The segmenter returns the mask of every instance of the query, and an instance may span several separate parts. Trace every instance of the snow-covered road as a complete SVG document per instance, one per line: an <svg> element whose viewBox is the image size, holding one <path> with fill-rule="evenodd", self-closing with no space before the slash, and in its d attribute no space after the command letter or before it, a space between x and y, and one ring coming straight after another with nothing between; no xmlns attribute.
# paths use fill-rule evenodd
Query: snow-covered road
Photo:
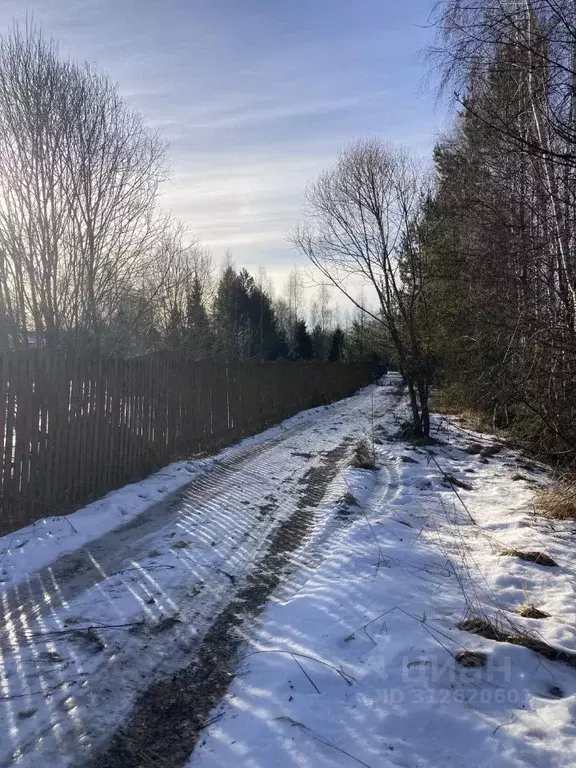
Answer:
<svg viewBox="0 0 576 768"><path fill-rule="evenodd" d="M146 710L146 690L191 665L207 631L236 596L255 612L282 579L282 590L296 590L307 565L318 565L343 524L334 513L334 501L346 491L340 470L347 462L352 445L371 433L373 419L389 418L398 401L397 380L384 387L370 387L342 402L302 414L211 459L173 465L144 482L115 493L68 518L44 521L0 540L0 573L4 582L0 611L4 630L0 644L0 767L16 764L28 768L79 766L103 749L120 722L127 720L140 694L136 709ZM256 568L275 574L264 587L254 581ZM172 748L190 752L186 732ZM103 756L97 765L113 765L116 758ZM286 554L298 548L297 560ZM266 558L276 558L273 569ZM185 488L169 495L180 484Z"/></svg>
<svg viewBox="0 0 576 768"><path fill-rule="evenodd" d="M576 764L576 610L574 600L574 521L549 520L534 514L534 493L554 481L550 470L527 459L493 436L474 433L450 419L433 416L435 445L415 445L398 438L398 428L408 415L397 377L332 406L307 411L212 458L174 464L146 480L120 490L67 518L48 519L0 540L0 579L3 583L0 695L0 768L224 768L331 768L401 766L408 768L570 768ZM363 439L375 440L377 469L351 467L354 447Z"/></svg>

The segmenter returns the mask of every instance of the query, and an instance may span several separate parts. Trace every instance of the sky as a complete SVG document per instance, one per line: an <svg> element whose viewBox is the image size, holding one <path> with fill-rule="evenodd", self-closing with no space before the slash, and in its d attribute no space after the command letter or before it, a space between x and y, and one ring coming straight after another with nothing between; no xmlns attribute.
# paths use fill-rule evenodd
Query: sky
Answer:
<svg viewBox="0 0 576 768"><path fill-rule="evenodd" d="M163 204L189 225L189 233L208 245L218 261L229 251L237 264L256 272L261 265L279 283L294 266L304 261L286 240L286 233L301 218L305 185L333 163L339 151L354 139L374 135L411 148L416 152L428 156L444 120L433 89L422 86L427 68L420 53L433 39L433 31L427 27L431 0L47 0L43 1L5 0L0 5L0 31L31 14L47 34L57 39L64 54L90 61L108 72L124 96L169 143L168 158L174 175L163 191Z"/></svg>

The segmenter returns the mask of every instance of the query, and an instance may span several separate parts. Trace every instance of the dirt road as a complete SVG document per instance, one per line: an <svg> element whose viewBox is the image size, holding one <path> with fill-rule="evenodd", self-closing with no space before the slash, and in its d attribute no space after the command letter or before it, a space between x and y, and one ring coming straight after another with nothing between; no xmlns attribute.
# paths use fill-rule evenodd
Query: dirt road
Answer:
<svg viewBox="0 0 576 768"><path fill-rule="evenodd" d="M2 595L1 613L4 630L0 642L2 665L0 766L52 767L165 765L153 755L172 754L170 765L183 765L214 703L225 692L246 621L256 614L294 567L294 558L318 557L318 543L334 537L340 523L322 511L322 500L344 492L338 471L348 462L351 446L370 433L372 421L394 406L392 388L373 387L335 405L315 411L309 419L256 446L241 447L179 493L148 509L137 518L34 574Z"/></svg>

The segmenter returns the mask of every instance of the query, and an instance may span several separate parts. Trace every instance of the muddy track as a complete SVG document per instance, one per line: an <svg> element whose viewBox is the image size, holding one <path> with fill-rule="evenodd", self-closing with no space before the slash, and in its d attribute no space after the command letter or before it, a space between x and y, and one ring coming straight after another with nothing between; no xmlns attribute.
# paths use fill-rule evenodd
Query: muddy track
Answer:
<svg viewBox="0 0 576 768"><path fill-rule="evenodd" d="M255 563L240 588L208 629L193 660L169 678L154 684L137 699L129 721L116 732L106 750L86 763L86 768L138 768L149 765L176 768L185 764L194 748L200 732L208 723L210 713L224 695L235 673L241 642L243 625L259 613L281 581L292 554L302 545L313 525L316 511L330 483L336 476L348 449L349 438L325 454L320 464L309 469L299 482L295 512L269 535L264 553Z"/></svg>
<svg viewBox="0 0 576 768"><path fill-rule="evenodd" d="M306 423L288 432L219 462L216 466L202 474L183 489L175 492L144 510L141 514L124 525L113 530L81 549L61 556L57 561L31 575L24 586L20 585L5 591L0 602L0 626L5 626L11 619L12 631L19 636L26 629L26 622L53 610L55 606L71 600L115 573L120 572L136 559L145 555L150 548L149 541L153 534L173 523L182 513L183 508L192 510L218 496L245 467L274 446L291 439L308 427ZM6 651L6 636L0 632L0 651ZM252 478L265 482L266 476Z"/></svg>

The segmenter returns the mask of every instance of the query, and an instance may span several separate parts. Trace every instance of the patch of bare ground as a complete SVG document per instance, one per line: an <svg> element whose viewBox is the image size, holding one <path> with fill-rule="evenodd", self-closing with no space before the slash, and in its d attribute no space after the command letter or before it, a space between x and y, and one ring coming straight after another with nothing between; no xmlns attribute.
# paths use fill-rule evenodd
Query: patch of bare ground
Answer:
<svg viewBox="0 0 576 768"><path fill-rule="evenodd" d="M150 766L161 768L178 768L186 763L198 740L200 732L209 724L211 714L226 692L235 674L243 637L242 628L245 623L260 613L274 590L280 583L293 552L302 544L312 527L316 509L338 471L348 449L348 440L325 455L319 465L309 469L300 482L296 511L271 534L266 552L254 566L245 583L211 625L191 663L168 678L152 685L136 702L129 720L117 730L106 749L87 763L85 768L142 768Z"/></svg>
<svg viewBox="0 0 576 768"><path fill-rule="evenodd" d="M511 644L527 648L537 653L550 661L560 661L576 668L576 653L557 648L528 633L523 632L517 628L500 626L484 617L470 615L457 625L458 629L478 635L487 639Z"/></svg>
<svg viewBox="0 0 576 768"><path fill-rule="evenodd" d="M550 617L550 614L543 611L539 609L532 604L524 604L517 608L515 612L519 615L525 618L542 619Z"/></svg>
<svg viewBox="0 0 576 768"><path fill-rule="evenodd" d="M500 552L501 556L511 556L527 562L532 562L542 566L551 567L557 567L559 564L546 554L539 551L524 551L512 548Z"/></svg>

